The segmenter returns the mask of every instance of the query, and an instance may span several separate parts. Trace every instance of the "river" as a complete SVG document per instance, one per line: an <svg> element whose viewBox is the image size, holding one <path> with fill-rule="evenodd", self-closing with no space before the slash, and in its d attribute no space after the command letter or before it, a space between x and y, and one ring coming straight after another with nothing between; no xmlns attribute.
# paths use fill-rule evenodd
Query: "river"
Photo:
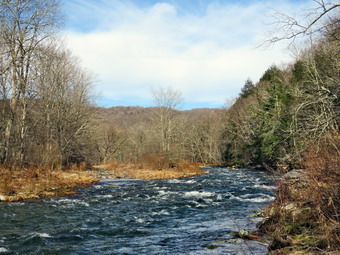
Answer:
<svg viewBox="0 0 340 255"><path fill-rule="evenodd" d="M80 188L77 194L66 197L10 203L0 203L0 254L138 254L267 254L267 248L263 243L233 239L230 234L241 229L254 230L259 219L249 215L258 212L274 199L275 187L271 176L265 172L249 170L230 170L226 168L205 168L210 174L188 179L154 180L150 181L142 180L103 180L99 183L87 188Z"/></svg>

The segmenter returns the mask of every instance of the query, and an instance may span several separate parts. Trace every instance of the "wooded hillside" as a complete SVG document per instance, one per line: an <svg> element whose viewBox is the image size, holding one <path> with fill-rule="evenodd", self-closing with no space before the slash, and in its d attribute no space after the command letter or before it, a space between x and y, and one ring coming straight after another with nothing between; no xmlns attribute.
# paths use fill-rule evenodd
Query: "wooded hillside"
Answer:
<svg viewBox="0 0 340 255"><path fill-rule="evenodd" d="M183 111L169 108L157 107L141 108L143 107L113 107L108 109L102 108L96 108L97 116L95 119L97 134L97 142L99 154L99 161L108 162L106 161L115 160L135 163L140 160L157 160L162 161L165 167L175 164L180 161L196 161L204 163L216 163L220 162L220 142L221 128L223 121L225 110L221 109L198 109Z"/></svg>

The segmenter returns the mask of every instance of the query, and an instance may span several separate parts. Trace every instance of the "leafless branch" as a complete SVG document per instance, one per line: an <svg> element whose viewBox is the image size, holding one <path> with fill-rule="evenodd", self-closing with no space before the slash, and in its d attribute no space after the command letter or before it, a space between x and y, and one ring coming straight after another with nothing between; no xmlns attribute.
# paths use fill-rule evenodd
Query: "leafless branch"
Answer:
<svg viewBox="0 0 340 255"><path fill-rule="evenodd" d="M339 24L340 20L339 12L337 11L340 6L340 4L336 3L326 3L322 0L313 0L318 5L312 9L310 9L306 15L299 18L292 16L288 14L277 11L273 14L274 21L268 25L274 26L274 30L268 34L267 39L259 46L269 46L274 44L280 41L286 40L290 42L290 44L294 43L297 39L306 37L311 38L326 32L328 28L330 23L335 24Z"/></svg>

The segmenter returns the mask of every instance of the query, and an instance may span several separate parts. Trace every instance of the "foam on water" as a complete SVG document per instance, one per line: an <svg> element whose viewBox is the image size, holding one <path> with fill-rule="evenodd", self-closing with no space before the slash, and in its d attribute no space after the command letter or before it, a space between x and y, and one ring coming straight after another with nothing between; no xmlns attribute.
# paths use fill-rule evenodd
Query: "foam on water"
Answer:
<svg viewBox="0 0 340 255"><path fill-rule="evenodd" d="M244 202L250 202L257 203L270 202L274 200L275 198L276 197L264 194L260 194L260 196L253 197L251 198L247 198L251 196L251 194L247 194L247 195L240 196L240 197L232 195L231 196L230 198L236 200Z"/></svg>
<svg viewBox="0 0 340 255"><path fill-rule="evenodd" d="M206 199L208 198L202 200L206 203L213 203L213 199Z"/></svg>
<svg viewBox="0 0 340 255"><path fill-rule="evenodd" d="M38 239L43 238L51 238L51 236L47 233L31 232L33 233L31 233L24 238L25 242L30 242L35 239L38 238Z"/></svg>
<svg viewBox="0 0 340 255"><path fill-rule="evenodd" d="M215 193L202 191L189 191L191 192L186 192L184 193L184 197L210 197L215 195Z"/></svg>
<svg viewBox="0 0 340 255"><path fill-rule="evenodd" d="M47 233L33 233L33 235L38 236L44 238L51 238L51 236Z"/></svg>
<svg viewBox="0 0 340 255"><path fill-rule="evenodd" d="M260 197L248 199L246 199L246 201L258 203L269 202L273 201L275 198L276 197L269 196L267 197Z"/></svg>
<svg viewBox="0 0 340 255"><path fill-rule="evenodd" d="M184 183L191 184L196 183L196 180L189 180Z"/></svg>
<svg viewBox="0 0 340 255"><path fill-rule="evenodd" d="M255 184L254 187L257 188L269 190L273 191L271 190L276 190L276 187L274 186L262 184Z"/></svg>
<svg viewBox="0 0 340 255"><path fill-rule="evenodd" d="M63 198L65 199L60 199L55 201L55 203L63 207L64 208L70 208L74 207L78 205L80 205L84 206L89 207L89 204L87 202L77 199L73 199Z"/></svg>
<svg viewBox="0 0 340 255"><path fill-rule="evenodd" d="M105 195L102 195L98 197L105 198L113 198L113 195L109 194Z"/></svg>
<svg viewBox="0 0 340 255"><path fill-rule="evenodd" d="M169 179L168 182L169 183L178 184L176 183L180 183L184 182L179 179Z"/></svg>
<svg viewBox="0 0 340 255"><path fill-rule="evenodd" d="M171 195L177 194L177 192L169 191L160 190L158 193L159 193L159 196L163 197L167 197Z"/></svg>
<svg viewBox="0 0 340 255"><path fill-rule="evenodd" d="M152 215L170 215L169 211L168 211L165 209L162 210L154 212L152 212Z"/></svg>
<svg viewBox="0 0 340 255"><path fill-rule="evenodd" d="M14 203L10 203L9 206L23 206L27 203L21 202L12 202Z"/></svg>
<svg viewBox="0 0 340 255"><path fill-rule="evenodd" d="M139 218L135 217L135 221L138 223L146 223L144 222L146 221L141 218Z"/></svg>
<svg viewBox="0 0 340 255"><path fill-rule="evenodd" d="M3 247L0 247L0 253L10 252L9 251L9 250Z"/></svg>
<svg viewBox="0 0 340 255"><path fill-rule="evenodd" d="M11 218L12 217L16 217L16 214L12 213L14 214L9 214L5 213L4 215L3 213L3 217Z"/></svg>
<svg viewBox="0 0 340 255"><path fill-rule="evenodd" d="M170 179L169 178L168 183L175 184L179 183L192 184L196 183L196 180L190 179L191 180L181 179Z"/></svg>

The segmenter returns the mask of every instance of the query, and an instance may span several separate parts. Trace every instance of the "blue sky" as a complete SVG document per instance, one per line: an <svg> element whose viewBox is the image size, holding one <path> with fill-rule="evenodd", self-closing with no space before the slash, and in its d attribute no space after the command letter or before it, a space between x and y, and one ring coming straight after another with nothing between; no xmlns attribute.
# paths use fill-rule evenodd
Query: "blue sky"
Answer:
<svg viewBox="0 0 340 255"><path fill-rule="evenodd" d="M129 0L65 0L64 11L67 18L63 33L68 46L81 60L81 65L95 75L96 79L94 91L98 97L97 104L105 107L125 105L153 106L151 88L168 87L181 91L184 99L183 109L206 107L221 107L227 99L237 97L247 77L256 82L266 69L273 64L281 65L290 61L292 56L286 49L287 45L283 42L266 49L256 47L264 38L265 33L271 28L264 24L270 22L269 14L274 9L286 12L307 7L311 1L288 1L281 0L265 1L245 0L241 1L203 0Z"/></svg>

